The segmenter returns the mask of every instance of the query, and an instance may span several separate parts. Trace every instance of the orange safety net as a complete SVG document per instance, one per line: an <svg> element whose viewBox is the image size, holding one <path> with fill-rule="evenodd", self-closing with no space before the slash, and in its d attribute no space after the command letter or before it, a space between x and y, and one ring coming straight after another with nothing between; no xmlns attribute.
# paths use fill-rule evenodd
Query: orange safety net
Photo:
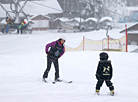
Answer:
<svg viewBox="0 0 138 102"><path fill-rule="evenodd" d="M108 38L110 39L106 38L102 39L104 40L96 40L88 39L84 37L83 40L78 47L74 48L70 47L66 45L65 46L65 50L68 51L90 51L88 50L95 51L99 51L108 50L108 46L109 47L109 51L119 51L126 52L126 36L124 36L119 39ZM108 44L109 41L109 46Z"/></svg>

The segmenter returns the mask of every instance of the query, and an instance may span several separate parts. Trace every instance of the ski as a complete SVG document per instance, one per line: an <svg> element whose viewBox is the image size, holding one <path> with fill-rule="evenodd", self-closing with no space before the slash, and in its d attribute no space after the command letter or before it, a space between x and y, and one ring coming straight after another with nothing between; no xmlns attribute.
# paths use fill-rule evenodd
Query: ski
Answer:
<svg viewBox="0 0 138 102"><path fill-rule="evenodd" d="M74 81L69 81L65 80L57 81L53 80L55 81L51 80L42 79L42 82L47 83L53 82L52 83L54 84L58 82L58 83L62 82L60 83L68 83L69 84L73 82Z"/></svg>
<svg viewBox="0 0 138 102"><path fill-rule="evenodd" d="M74 81L70 81L62 80L62 82L67 83L72 83Z"/></svg>
<svg viewBox="0 0 138 102"><path fill-rule="evenodd" d="M101 95L98 93L93 94L96 96L103 96L103 94ZM109 93L106 95L110 96L114 96L114 94Z"/></svg>
<svg viewBox="0 0 138 102"><path fill-rule="evenodd" d="M69 84L73 82L74 81L70 81L62 80L63 81L58 82L60 81L54 81L51 83L56 84L57 82L60 83L68 83Z"/></svg>

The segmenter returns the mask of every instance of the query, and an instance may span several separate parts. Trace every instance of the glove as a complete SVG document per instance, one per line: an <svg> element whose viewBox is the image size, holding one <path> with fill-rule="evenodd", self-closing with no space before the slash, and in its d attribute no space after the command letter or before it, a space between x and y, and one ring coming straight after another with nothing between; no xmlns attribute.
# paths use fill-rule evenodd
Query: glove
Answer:
<svg viewBox="0 0 138 102"><path fill-rule="evenodd" d="M46 52L47 55L49 55L49 52Z"/></svg>
<svg viewBox="0 0 138 102"><path fill-rule="evenodd" d="M97 80L99 80L99 75L97 74L95 74Z"/></svg>

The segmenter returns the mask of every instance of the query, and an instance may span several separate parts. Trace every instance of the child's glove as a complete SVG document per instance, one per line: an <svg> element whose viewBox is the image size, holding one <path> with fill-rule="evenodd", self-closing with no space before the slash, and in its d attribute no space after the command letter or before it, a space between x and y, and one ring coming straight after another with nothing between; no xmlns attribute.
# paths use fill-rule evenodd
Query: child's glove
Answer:
<svg viewBox="0 0 138 102"><path fill-rule="evenodd" d="M99 80L99 75L97 74L95 74L97 80Z"/></svg>

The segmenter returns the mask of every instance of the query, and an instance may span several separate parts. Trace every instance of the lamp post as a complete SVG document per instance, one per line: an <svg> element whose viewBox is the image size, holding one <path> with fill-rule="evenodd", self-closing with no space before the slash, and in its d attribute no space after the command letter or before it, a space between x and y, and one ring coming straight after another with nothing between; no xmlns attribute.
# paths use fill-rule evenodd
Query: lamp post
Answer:
<svg viewBox="0 0 138 102"><path fill-rule="evenodd" d="M111 22L107 22L106 25L107 25L106 30L107 30L106 35L108 38L109 34L108 36L108 31L111 26Z"/></svg>

